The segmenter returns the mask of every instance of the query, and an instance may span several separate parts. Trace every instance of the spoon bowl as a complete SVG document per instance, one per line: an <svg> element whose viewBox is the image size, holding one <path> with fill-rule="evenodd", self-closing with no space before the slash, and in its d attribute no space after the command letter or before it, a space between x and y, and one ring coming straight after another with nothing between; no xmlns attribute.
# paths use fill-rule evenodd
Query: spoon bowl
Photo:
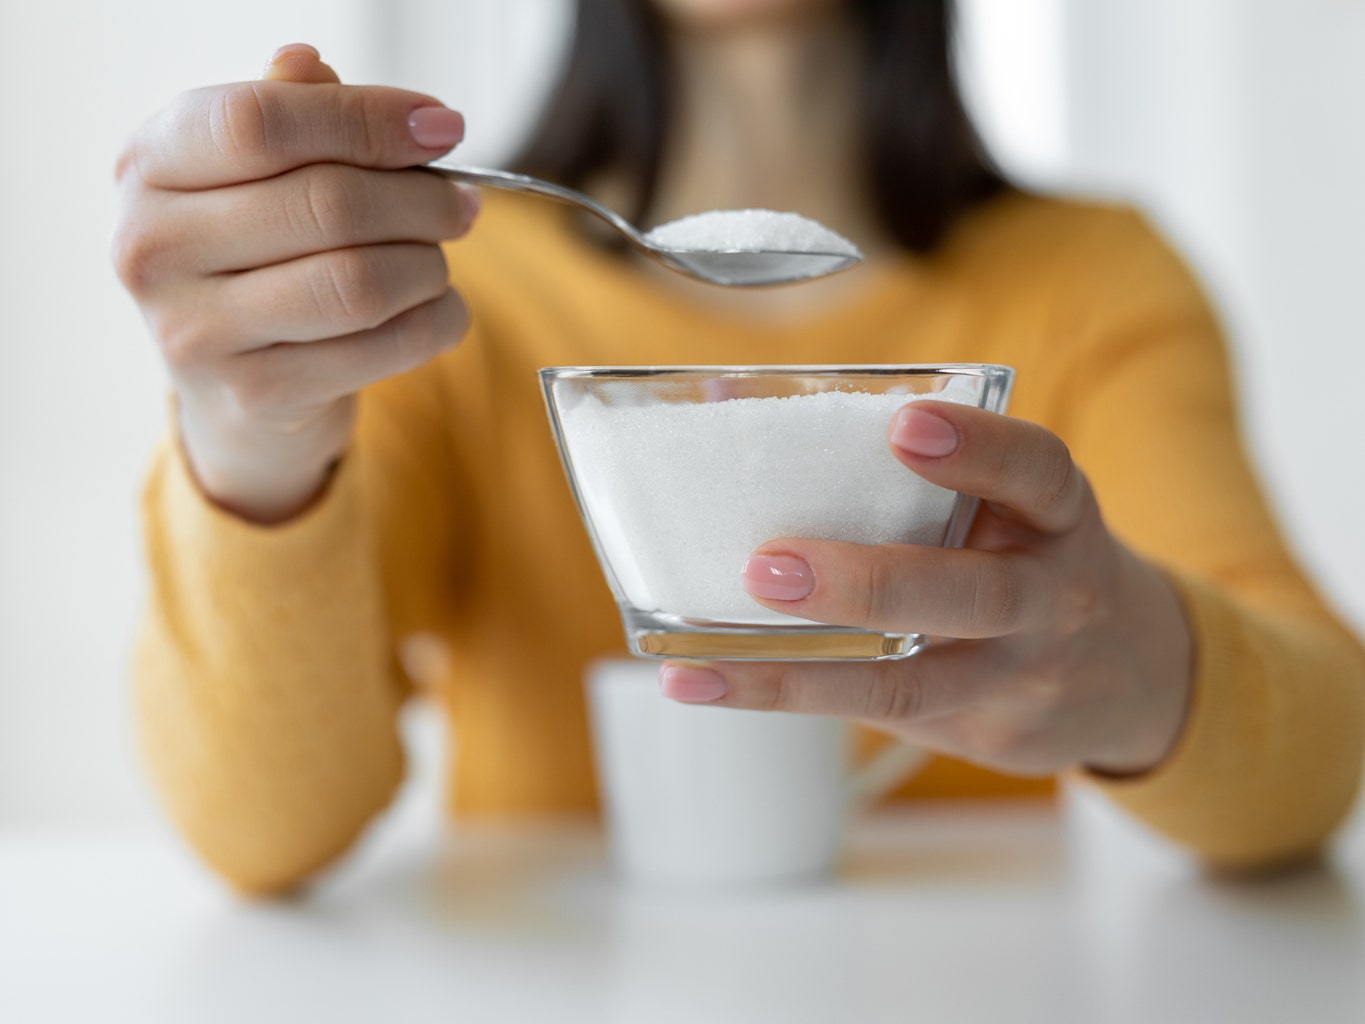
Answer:
<svg viewBox="0 0 1365 1024"><path fill-rule="evenodd" d="M651 242L645 234L614 211L578 191L526 175L497 169L457 166L436 162L424 165L424 169L459 182L542 196L583 210L595 216L616 230L639 251L674 271L713 284L736 287L774 286L815 279L852 267L861 261L861 256L845 252L744 249L707 250L664 247Z"/></svg>
<svg viewBox="0 0 1365 1024"><path fill-rule="evenodd" d="M861 257L840 253L803 251L743 250L686 250L652 247L650 255L675 271L715 284L737 287L768 286L812 280L852 267L861 261Z"/></svg>

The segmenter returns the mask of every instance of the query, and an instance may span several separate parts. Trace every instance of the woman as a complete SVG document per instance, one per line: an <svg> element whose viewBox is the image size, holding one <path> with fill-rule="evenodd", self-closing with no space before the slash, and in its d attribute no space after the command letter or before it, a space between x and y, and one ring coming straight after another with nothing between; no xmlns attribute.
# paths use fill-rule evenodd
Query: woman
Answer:
<svg viewBox="0 0 1365 1024"><path fill-rule="evenodd" d="M1365 728L1365 656L1295 569L1258 494L1239 441L1216 322L1184 268L1132 212L1029 196L1008 187L980 152L951 80L947 4L938 0L583 0L569 75L523 161L655 224L706 208L764 206L801 211L862 244L868 268L797 289L742 294L685 283L606 245L565 212L532 201L492 196L471 237L475 197L412 168L456 145L464 123L432 98L391 89L344 87L308 46L281 49L261 81L192 92L142 129L119 162L125 200L115 259L169 361L177 399L176 439L159 454L146 495L153 598L137 661L139 709L149 765L177 822L214 868L245 891L284 890L339 854L387 802L403 771L393 717L411 681L438 691L458 731L453 804L465 815L589 807L593 787L579 680L588 659L621 651L620 625L556 464L533 371L557 363L1005 362L1020 370L1010 418L925 402L889 423L888 444L910 471L986 499L965 552L775 538L737 570L756 601L810 619L954 637L903 663L665 665L660 684L673 699L737 707L784 708L863 719L957 758L924 771L909 791L1007 791L1008 780L963 767L968 762L1019 777L1082 772L1122 806L1219 867L1277 865L1315 851L1352 803Z"/></svg>

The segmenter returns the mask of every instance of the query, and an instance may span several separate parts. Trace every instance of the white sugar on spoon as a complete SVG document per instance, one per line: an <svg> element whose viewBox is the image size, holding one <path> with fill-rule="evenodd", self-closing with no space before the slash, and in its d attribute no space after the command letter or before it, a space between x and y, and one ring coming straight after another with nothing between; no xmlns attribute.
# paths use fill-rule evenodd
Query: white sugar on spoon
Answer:
<svg viewBox="0 0 1365 1024"><path fill-rule="evenodd" d="M655 251L688 268L702 264L710 275L722 275L728 285L752 285L817 278L855 265L864 258L856 246L844 237L817 222L794 213L759 209L715 210L689 216L655 227L644 238Z"/></svg>
<svg viewBox="0 0 1365 1024"><path fill-rule="evenodd" d="M655 227L644 236L656 247L677 251L745 252L761 251L812 254L834 254L861 259L861 253L853 243L820 223L794 213L760 209L716 210L689 216Z"/></svg>

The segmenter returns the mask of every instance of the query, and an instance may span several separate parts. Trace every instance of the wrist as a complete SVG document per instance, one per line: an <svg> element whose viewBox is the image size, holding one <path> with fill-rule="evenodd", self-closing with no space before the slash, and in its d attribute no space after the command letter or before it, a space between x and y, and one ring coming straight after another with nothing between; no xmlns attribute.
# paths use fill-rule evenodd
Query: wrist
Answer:
<svg viewBox="0 0 1365 1024"><path fill-rule="evenodd" d="M1176 588L1159 568L1124 550L1129 595L1123 628L1128 642L1115 645L1130 666L1124 691L1111 705L1118 721L1113 733L1114 740L1102 754L1087 761L1085 767L1101 775L1117 777L1141 775L1157 769L1173 752L1185 728L1194 681L1194 630Z"/></svg>
<svg viewBox="0 0 1365 1024"><path fill-rule="evenodd" d="M264 525L280 524L305 512L321 495L346 446L354 418L354 399L349 399L314 416L286 423L273 423L239 417L224 417L205 414L203 407L181 394L178 399L177 426L182 450L192 478L206 498L219 507L247 521Z"/></svg>

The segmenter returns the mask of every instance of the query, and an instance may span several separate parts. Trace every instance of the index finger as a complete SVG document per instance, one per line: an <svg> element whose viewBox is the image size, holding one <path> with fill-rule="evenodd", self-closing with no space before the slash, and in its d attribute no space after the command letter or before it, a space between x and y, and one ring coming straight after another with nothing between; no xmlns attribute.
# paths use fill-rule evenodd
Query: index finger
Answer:
<svg viewBox="0 0 1365 1024"><path fill-rule="evenodd" d="M331 162L378 169L396 169L424 163L451 149L464 135L463 117L428 95L389 87L270 80L215 86L188 92L142 127L119 161L119 175L132 168L152 187L186 191L212 188L268 178L308 164Z"/></svg>
<svg viewBox="0 0 1365 1024"><path fill-rule="evenodd" d="M939 401L915 401L899 409L887 434L892 449L901 462L927 481L983 499L1012 517L1046 533L1063 533L1080 523L1092 498L1088 482L1075 464L1065 443L1056 435L1039 425L969 406Z"/></svg>

